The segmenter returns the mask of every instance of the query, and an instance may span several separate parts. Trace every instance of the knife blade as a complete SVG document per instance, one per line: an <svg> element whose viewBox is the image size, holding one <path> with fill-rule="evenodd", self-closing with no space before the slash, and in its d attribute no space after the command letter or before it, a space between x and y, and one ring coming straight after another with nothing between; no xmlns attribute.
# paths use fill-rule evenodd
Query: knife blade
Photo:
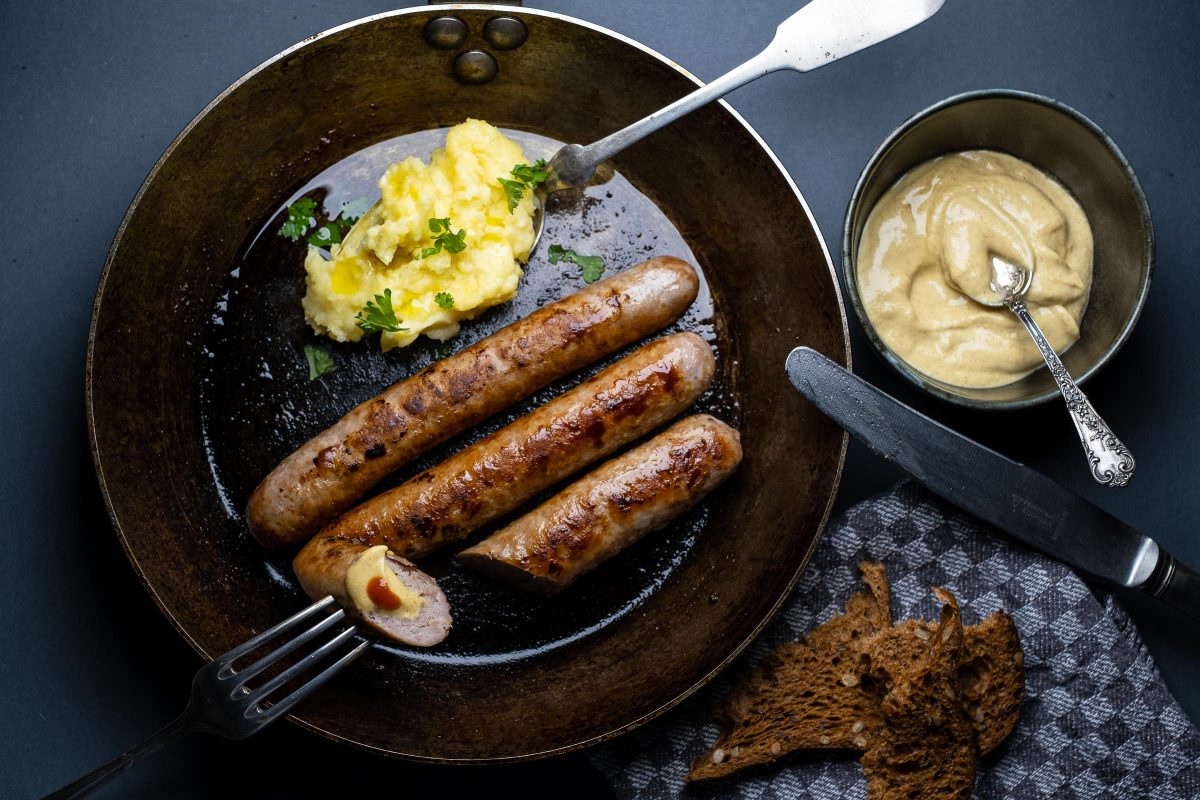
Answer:
<svg viewBox="0 0 1200 800"><path fill-rule="evenodd" d="M799 347L791 352L785 365L791 382L809 401L879 456L898 465L937 495L1021 541L1091 575L1115 585L1147 592L1200 621L1200 574L1185 566L1149 537L1038 472L978 444L892 398L813 349Z"/></svg>

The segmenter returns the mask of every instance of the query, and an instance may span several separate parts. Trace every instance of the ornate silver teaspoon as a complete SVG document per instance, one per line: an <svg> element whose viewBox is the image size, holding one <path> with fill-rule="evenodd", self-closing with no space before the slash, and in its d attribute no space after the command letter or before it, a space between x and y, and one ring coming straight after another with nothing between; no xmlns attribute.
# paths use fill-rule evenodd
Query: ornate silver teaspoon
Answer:
<svg viewBox="0 0 1200 800"><path fill-rule="evenodd" d="M1032 271L993 255L991 259L992 275L990 286L997 297L974 298L985 305L1007 308L1019 318L1035 342L1062 394L1088 459L1093 478L1102 485L1120 487L1128 484L1135 470L1135 460L1129 451L1096 412L1086 397L1078 388L1058 356L1034 320L1022 297L1028 291L1032 278Z"/></svg>

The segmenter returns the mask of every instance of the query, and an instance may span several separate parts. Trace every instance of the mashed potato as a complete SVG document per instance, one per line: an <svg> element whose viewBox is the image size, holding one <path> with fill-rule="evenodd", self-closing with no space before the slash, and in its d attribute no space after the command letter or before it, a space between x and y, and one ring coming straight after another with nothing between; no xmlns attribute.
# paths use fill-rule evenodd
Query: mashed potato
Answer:
<svg viewBox="0 0 1200 800"><path fill-rule="evenodd" d="M310 247L305 262L307 292L302 302L307 321L316 332L340 341L358 341L365 333L356 324L356 315L376 296L390 288L393 310L404 331L381 333L381 345L385 350L410 344L421 334L443 341L457 333L460 321L514 297L534 238L532 192L527 191L511 214L499 178L510 178L510 169L527 161L521 147L486 122L471 119L448 130L445 148L433 151L429 165L414 157L390 166L379 181L382 201L358 221L327 262L319 250ZM465 230L466 248L458 253L439 252L420 260L417 256L435 243L428 220L449 217L453 231ZM440 293L451 295L453 308L441 308L435 298Z"/></svg>

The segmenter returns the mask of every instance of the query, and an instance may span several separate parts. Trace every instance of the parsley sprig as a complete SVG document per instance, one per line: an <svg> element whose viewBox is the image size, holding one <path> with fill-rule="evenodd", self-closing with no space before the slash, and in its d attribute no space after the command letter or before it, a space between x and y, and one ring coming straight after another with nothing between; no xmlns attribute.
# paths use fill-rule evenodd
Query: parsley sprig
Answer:
<svg viewBox="0 0 1200 800"><path fill-rule="evenodd" d="M600 279L605 269L603 258L596 255L587 256L578 254L574 251L559 244L552 244L549 249L549 259L552 264L557 264L561 261L575 264L581 267L582 276L585 283L590 284Z"/></svg>
<svg viewBox="0 0 1200 800"><path fill-rule="evenodd" d="M298 241L307 234L307 242L312 245L326 248L343 241L344 237L361 216L362 211L357 209L366 202L365 198L346 205L337 215L318 223L317 202L310 198L303 197L287 207L287 219L280 228L278 234L292 241ZM309 232L315 225L315 231Z"/></svg>
<svg viewBox="0 0 1200 800"><path fill-rule="evenodd" d="M329 352L315 345L307 344L303 347L309 370L309 381L314 380L337 369L337 365Z"/></svg>
<svg viewBox="0 0 1200 800"><path fill-rule="evenodd" d="M438 292L435 296L435 302L440 308L448 310L454 308L454 298L449 292Z"/></svg>
<svg viewBox="0 0 1200 800"><path fill-rule="evenodd" d="M334 244L338 244L342 242L345 236L360 217L347 216L343 213L331 220L321 223L307 239L308 243L315 246L327 248Z"/></svg>
<svg viewBox="0 0 1200 800"><path fill-rule="evenodd" d="M526 190L533 190L546 181L548 173L544 159L539 159L533 165L521 164L514 166L510 173L515 179L497 178L498 181L504 190L508 207L510 214L514 212L517 205L524 195Z"/></svg>
<svg viewBox="0 0 1200 800"><path fill-rule="evenodd" d="M452 232L450 217L444 218L429 218L428 223L429 229L434 235L433 246L422 249L417 256L418 260L426 258L443 251L453 254L462 252L466 247L465 237L466 233L464 229L460 229L457 233Z"/></svg>
<svg viewBox="0 0 1200 800"><path fill-rule="evenodd" d="M287 219L280 228L278 234L296 242L304 236L315 221L316 202L310 198L301 198L287 207Z"/></svg>
<svg viewBox="0 0 1200 800"><path fill-rule="evenodd" d="M384 293L375 295L374 300L369 302L355 317L357 326L368 333L384 331L395 332L402 332L408 329L401 327L392 305L390 288L385 288Z"/></svg>

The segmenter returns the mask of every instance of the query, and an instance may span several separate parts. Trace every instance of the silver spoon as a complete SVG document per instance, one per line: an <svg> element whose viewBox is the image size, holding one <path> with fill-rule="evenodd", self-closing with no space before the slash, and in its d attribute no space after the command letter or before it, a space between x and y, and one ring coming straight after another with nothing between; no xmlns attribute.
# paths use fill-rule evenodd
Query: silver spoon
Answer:
<svg viewBox="0 0 1200 800"><path fill-rule="evenodd" d="M944 0L813 0L780 24L771 43L759 54L703 87L638 121L589 145L567 144L550 159L547 179L535 196L534 248L542 235L544 216L542 210L546 196L558 191L587 184L598 166L648 135L736 89L767 74L784 69L807 72L900 34L928 19L942 7Z"/></svg>
<svg viewBox="0 0 1200 800"><path fill-rule="evenodd" d="M1034 340L1062 394L1088 459L1093 478L1102 485L1120 487L1128 484L1135 470L1135 460L1127 448L1114 434L1076 385L1060 359L1034 320L1022 298L1028 290L1032 280L1032 271L993 255L990 287L997 296L974 298L984 305L1007 308L1019 318Z"/></svg>
<svg viewBox="0 0 1200 800"><path fill-rule="evenodd" d="M640 120L589 145L568 144L559 149L549 162L547 180L534 191L534 239L529 252L535 249L543 233L545 200L552 193L587 184L598 166L648 135L737 88L770 73L785 69L806 72L896 36L928 19L942 7L944 0L813 0L778 26L776 35L766 49L714 81ZM357 222L340 249L350 253L349 240L358 245L366 229L383 218L381 201L377 201Z"/></svg>

